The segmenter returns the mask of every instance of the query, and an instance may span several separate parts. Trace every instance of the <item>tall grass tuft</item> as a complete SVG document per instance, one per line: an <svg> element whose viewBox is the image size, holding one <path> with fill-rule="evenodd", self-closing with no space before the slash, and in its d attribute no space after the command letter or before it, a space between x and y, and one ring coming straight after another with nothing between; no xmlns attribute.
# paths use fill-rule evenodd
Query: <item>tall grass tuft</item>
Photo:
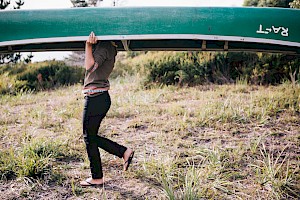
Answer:
<svg viewBox="0 0 300 200"><path fill-rule="evenodd" d="M36 139L27 144L23 144L23 146L17 149L12 149L4 150L0 152L0 161L1 165L0 170L0 175L2 179L12 179L18 177L27 177L35 179L36 178L43 178L51 176L57 176L58 172L52 171L55 170L55 165L54 161L57 159L59 160L74 157L72 158L78 159L79 155L74 154L74 152L70 151L69 146L65 143L60 142L56 141L47 141L43 139Z"/></svg>
<svg viewBox="0 0 300 200"><path fill-rule="evenodd" d="M14 152L12 148L11 149L5 150L1 150L0 153L0 178L6 180L14 179L17 175L17 161L16 161Z"/></svg>
<svg viewBox="0 0 300 200"><path fill-rule="evenodd" d="M171 172L167 172L165 168L163 167L162 166L159 178L159 180L162 186L163 191L165 194L167 198L167 199L172 200L177 200L175 192L173 188L174 187L173 182L174 177L173 176L173 175L169 173Z"/></svg>
<svg viewBox="0 0 300 200"><path fill-rule="evenodd" d="M50 162L51 157L49 156L51 155L47 156L38 155L36 152L32 151L25 151L18 155L17 166L17 175L20 177L40 178L43 178L48 176L52 174L52 170Z"/></svg>
<svg viewBox="0 0 300 200"><path fill-rule="evenodd" d="M289 163L288 155L284 155L286 147L280 152L276 156L275 152L268 151L264 143L262 143L262 147L260 150L260 157L257 162L258 163L249 165L254 168L256 172L257 180L259 180L259 184L271 192L271 195L277 199L281 199L283 197L289 198L292 197L300 197L300 195L296 189L295 174L299 169L292 170Z"/></svg>
<svg viewBox="0 0 300 200"><path fill-rule="evenodd" d="M195 163L192 163L192 164L188 162L188 166L187 169L184 170L182 176L183 174L184 179L180 190L180 199L188 200L192 200L197 199L200 197L201 185L201 172L195 165Z"/></svg>

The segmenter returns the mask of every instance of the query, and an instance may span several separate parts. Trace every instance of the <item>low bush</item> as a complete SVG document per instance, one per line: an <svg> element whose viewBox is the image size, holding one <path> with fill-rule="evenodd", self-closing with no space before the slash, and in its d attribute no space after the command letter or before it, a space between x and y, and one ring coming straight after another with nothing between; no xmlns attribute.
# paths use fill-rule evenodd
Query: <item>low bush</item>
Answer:
<svg viewBox="0 0 300 200"><path fill-rule="evenodd" d="M201 57L198 52L163 52L154 57L154 59L145 64L146 68L150 69L150 72L148 76L148 83L152 83L151 82L169 85L179 84L180 85L186 84L191 85L199 84L205 82L207 82L209 78L207 76L210 70L204 61Z"/></svg>
<svg viewBox="0 0 300 200"><path fill-rule="evenodd" d="M34 63L26 65L24 63L20 63L15 65L5 65L0 67L0 93L3 94L9 93L10 94L15 94L21 91L36 91L49 89L56 88L60 86L69 85L75 84L81 82L84 76L84 70L83 68L68 66L62 61L48 61L46 62L38 63Z"/></svg>
<svg viewBox="0 0 300 200"><path fill-rule="evenodd" d="M17 80L22 81L27 81L27 83L24 87L27 89L33 90L48 89L61 86L66 85L74 84L80 82L83 77L84 70L82 68L66 66L64 62L52 61L48 63L39 67L30 67L25 71L17 76Z"/></svg>
<svg viewBox="0 0 300 200"><path fill-rule="evenodd" d="M147 52L136 56L128 55L127 60L121 67L122 69L126 68L126 71L132 73L138 73L146 76L147 78L146 84L151 86L152 84L175 85L189 85L187 86L211 83L218 84L227 84L242 80L247 83L258 85L272 84L274 85L282 83L287 80L293 82L294 84L300 80L300 57L280 54L255 53L243 52L157 52Z"/></svg>

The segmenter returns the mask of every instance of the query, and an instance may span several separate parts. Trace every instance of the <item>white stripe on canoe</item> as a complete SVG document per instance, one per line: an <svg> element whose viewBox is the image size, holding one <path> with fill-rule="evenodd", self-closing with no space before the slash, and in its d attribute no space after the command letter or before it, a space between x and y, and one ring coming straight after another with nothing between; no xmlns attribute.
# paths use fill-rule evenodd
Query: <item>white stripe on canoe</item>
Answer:
<svg viewBox="0 0 300 200"><path fill-rule="evenodd" d="M121 40L125 41L132 40L149 40L172 39L182 39L203 40L226 41L249 42L259 43L274 44L280 45L300 47L300 43L287 41L270 39L249 37L233 36L209 35L191 34L146 34L144 35L115 35L97 36L98 40ZM75 37L63 37L41 38L34 39L16 40L10 41L0 42L0 46L9 46L18 45L33 44L46 43L67 42L71 42L86 41L88 38L88 36L77 36Z"/></svg>

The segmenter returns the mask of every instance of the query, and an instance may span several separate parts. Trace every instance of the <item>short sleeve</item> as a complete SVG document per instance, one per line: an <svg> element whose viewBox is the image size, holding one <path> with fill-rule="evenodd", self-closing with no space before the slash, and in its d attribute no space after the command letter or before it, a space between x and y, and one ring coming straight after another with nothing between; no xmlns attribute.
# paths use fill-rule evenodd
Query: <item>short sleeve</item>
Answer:
<svg viewBox="0 0 300 200"><path fill-rule="evenodd" d="M97 66L101 66L106 59L107 59L108 55L107 47L106 49L105 46L99 45L97 45L97 46L94 52L93 51L93 55L95 62L99 65Z"/></svg>

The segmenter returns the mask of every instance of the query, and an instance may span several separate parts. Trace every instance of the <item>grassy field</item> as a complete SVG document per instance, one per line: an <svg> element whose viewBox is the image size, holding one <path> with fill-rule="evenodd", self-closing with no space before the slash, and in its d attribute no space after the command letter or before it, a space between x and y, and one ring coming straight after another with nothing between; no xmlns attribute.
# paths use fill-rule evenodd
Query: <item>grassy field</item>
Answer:
<svg viewBox="0 0 300 200"><path fill-rule="evenodd" d="M89 166L81 133L81 118L83 103L80 84L47 92L33 93L21 93L14 96L1 96L0 135L0 199L7 199L298 199L300 192L300 176L299 171L300 157L300 87L286 83L276 87L250 86L242 83L235 85L210 85L185 88L180 88L172 86L142 90L137 76L112 80L112 88L110 92L112 99L112 106L100 129L99 134L136 149L133 165L127 173L122 171L122 160L101 150L104 172L107 183L101 188L82 188L78 183L89 176Z"/></svg>

